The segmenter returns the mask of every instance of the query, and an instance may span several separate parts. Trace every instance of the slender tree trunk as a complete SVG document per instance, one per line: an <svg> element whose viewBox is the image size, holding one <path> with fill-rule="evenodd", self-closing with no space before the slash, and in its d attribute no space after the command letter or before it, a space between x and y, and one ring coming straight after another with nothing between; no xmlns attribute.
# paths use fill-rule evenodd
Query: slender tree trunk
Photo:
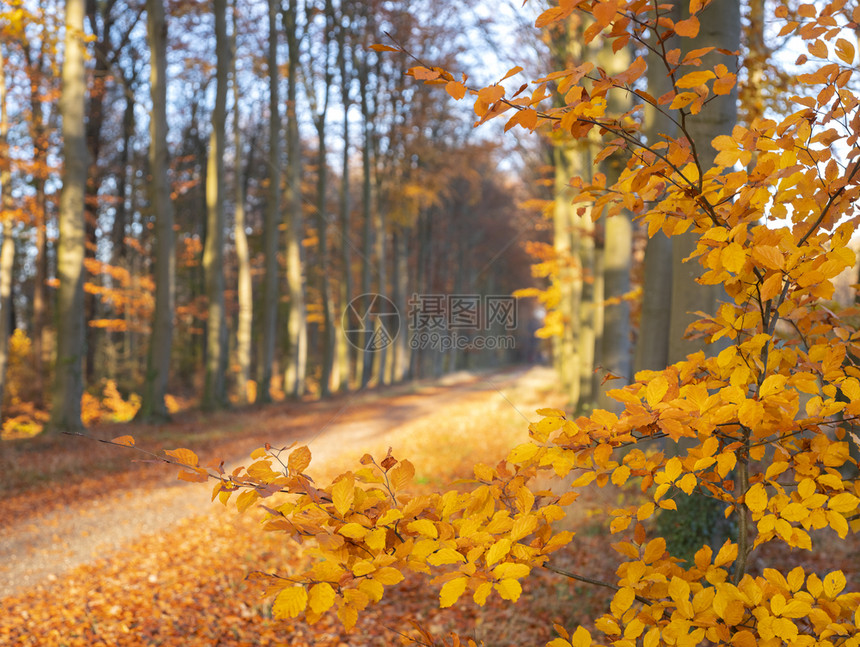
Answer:
<svg viewBox="0 0 860 647"><path fill-rule="evenodd" d="M598 306L603 315L600 339L600 366L608 372L621 378L621 383L609 382L597 386L597 402L600 407L612 410L620 410L620 403L607 397L606 390L627 384L632 378L632 345L631 341L630 304L626 299L607 306ZM627 212L611 217L603 217L602 282L601 302L605 303L608 299L617 300L630 291L630 275L632 263L633 229L631 217ZM606 43L599 52L599 64L609 74L617 74L627 68L631 61L631 51L626 47L616 52ZM612 155L600 163L600 169L607 178L607 186L618 181L625 162L620 156ZM622 114L630 108L630 100L626 93L610 93L609 108L612 114Z"/></svg>
<svg viewBox="0 0 860 647"><path fill-rule="evenodd" d="M164 399L166 394L170 367L175 295L175 268L174 211L171 195L171 188L167 172L170 164L167 142L168 126L166 111L166 57L167 27L165 19L163 0L147 0L147 22L151 54L150 79L152 102L150 121L150 142L149 157L151 178L150 189L150 203L155 211L156 243L155 276L155 307L147 359L146 375L139 417L149 421L169 418Z"/></svg>
<svg viewBox="0 0 860 647"><path fill-rule="evenodd" d="M269 175L268 200L264 223L263 249L264 255L263 307L261 331L260 380L258 396L262 402L270 402L277 326L279 288L279 269L277 256L279 245L279 222L281 218L281 206L280 133L281 129L279 87L280 80L278 72L276 18L279 5L279 0L268 0L268 19L269 39L267 57L269 84L269 148L268 165Z"/></svg>
<svg viewBox="0 0 860 647"><path fill-rule="evenodd" d="M284 14L284 25L288 43L289 66L287 90L287 142L289 206L289 220L287 230L287 277L290 301L288 326L289 354L285 375L285 392L295 398L305 394L307 366L307 319L305 299L304 267L302 257L303 222L302 211L301 180L302 167L300 138L297 117L297 86L299 70L299 35L297 29L297 0L289 0L288 7Z"/></svg>
<svg viewBox="0 0 860 647"><path fill-rule="evenodd" d="M566 393L569 406L574 407L579 403L581 385L579 373L580 362L576 336L576 320L580 308L582 284L581 269L577 264L578 256L575 252L574 214L568 187L574 152L560 145L554 149L555 183L554 189L555 199L553 222L554 249L558 266L556 283L559 299L556 316L560 317L561 330L557 348L556 364L562 386Z"/></svg>
<svg viewBox="0 0 860 647"><path fill-rule="evenodd" d="M238 30L237 20L238 6L234 1L233 14L234 23L233 44L233 123L235 158L234 181L235 198L234 233L237 261L237 291L238 307L236 341L236 361L237 365L236 392L239 403L248 403L250 399L249 385L251 366L253 311L253 291L249 245L246 229L244 180L242 166L243 160L239 105L239 89L236 64L236 34ZM270 1L269 25L270 51L276 49L277 41L275 29L275 9ZM276 174L271 183L276 186L275 213L277 218L280 174ZM277 226L274 227L273 244L277 247ZM278 140L277 121L275 118L276 131L272 139ZM277 101L274 102L275 114L277 118ZM277 280L277 265L274 273ZM269 270L267 257L267 275ZM272 342L275 337L272 330Z"/></svg>
<svg viewBox="0 0 860 647"><path fill-rule="evenodd" d="M707 286L698 284L696 280L702 268L694 261L684 261L696 248L697 235L691 231L674 238L672 246L673 281L672 286L672 312L669 334L669 362L673 363L682 360L689 354L702 349L702 341L684 339L685 330L697 317L694 312L714 313L723 292L721 286ZM719 135L731 135L737 116L737 89L726 95L715 95L699 113L688 120L687 133L695 143L701 169L711 169L716 153L710 142ZM727 1L709 5L698 15L701 26L698 36L686 43L690 49L717 47L732 51L738 49L740 44L740 0ZM706 56L702 60L706 69L710 57Z"/></svg>
<svg viewBox="0 0 860 647"><path fill-rule="evenodd" d="M30 86L31 124L30 132L33 145L33 160L36 167L32 175L32 183L35 195L34 200L36 206L35 221L35 271L33 291L33 322L32 341L34 368L36 376L36 390L41 401L34 403L38 406L45 404L41 399L45 390L44 385L45 376L44 365L47 353L45 335L47 308L46 285L48 269L47 238L48 200L45 188L48 162L47 158L46 129L45 118L42 108L41 87L46 56L45 52L47 39L41 38L38 56L31 41L26 44L27 72Z"/></svg>
<svg viewBox="0 0 860 647"><path fill-rule="evenodd" d="M204 409L210 410L226 406L226 332L224 298L224 258L223 254L225 219L224 192L224 162L227 84L230 65L230 47L226 25L226 0L213 0L217 60L215 107L212 114L212 124L206 181L207 231L203 257L203 266L206 277L208 302L206 371L202 404Z"/></svg>
<svg viewBox="0 0 860 647"><path fill-rule="evenodd" d="M322 365L320 391L323 398L331 394L331 381L334 357L334 332L332 306L329 278L327 268L329 267L328 230L326 203L327 179L325 121L325 112L317 116L318 154L317 215L318 238L319 244L319 254L321 266L320 277L320 293L322 301L323 320L322 333Z"/></svg>
<svg viewBox="0 0 860 647"><path fill-rule="evenodd" d="M59 284L57 295L57 346L50 425L54 430L73 430L81 428L81 399L83 392L82 362L85 350L84 291L83 292L85 243L84 200L86 187L87 157L85 130L85 91L86 87L84 26L85 0L67 0L65 22L66 31L60 107L62 119L64 169L59 211L59 231L57 269Z"/></svg>
<svg viewBox="0 0 860 647"><path fill-rule="evenodd" d="M9 125L7 106L7 90L5 68L5 60L2 45L0 45L0 206L6 214L3 223L3 235L0 247L0 421L2 421L2 409L6 379L6 371L8 363L8 342L14 326L10 313L12 306L12 289L15 249L13 229L11 197L11 174L8 139Z"/></svg>
<svg viewBox="0 0 860 647"><path fill-rule="evenodd" d="M410 365L410 359L409 334L406 320L408 309L408 299L407 295L409 278L408 273L408 229L399 226L394 232L393 246L394 250L394 274L393 278L394 296L394 301L401 317L400 327L398 335L394 342L394 349L395 357L393 382L401 382L407 378Z"/></svg>
<svg viewBox="0 0 860 647"><path fill-rule="evenodd" d="M346 40L346 29L342 27L338 32L338 58L341 81L341 92L343 108L343 146L341 168L341 188L339 209L340 213L341 249L344 275L341 285L341 314L348 306L354 294L351 268L350 235L351 206L350 199L350 130L349 112L351 104L350 85L352 79L347 67L347 58L350 54ZM342 329L337 336L338 346L338 358L341 390L349 390L352 372L353 350Z"/></svg>
<svg viewBox="0 0 860 647"><path fill-rule="evenodd" d="M361 288L362 294L369 295L372 291L372 263L374 243L374 233L372 215L372 175L371 154L372 126L369 97L369 84L368 64L366 60L361 65L359 74L360 100L363 128L362 167L362 216L363 220L362 247L363 256L362 263ZM367 334L362 337L362 350L359 354L361 361L360 386L365 389L371 380L374 354L370 348L371 340ZM363 311L368 310L370 299L368 295L362 305Z"/></svg>
<svg viewBox="0 0 860 647"><path fill-rule="evenodd" d="M650 238L646 244L643 273L643 288L640 323L634 359L634 373L643 370L661 370L669 364L669 334L672 309L672 241L660 231ZM648 142L652 144L676 135L676 125L667 115L646 103L644 115L644 132ZM672 88L671 81L661 59L651 54L648 61L647 80L649 93L656 97L662 96ZM679 3L673 0L669 9L660 13L674 20L680 19ZM669 50L675 47L677 39L673 38L661 44L652 39L654 47L664 47Z"/></svg>

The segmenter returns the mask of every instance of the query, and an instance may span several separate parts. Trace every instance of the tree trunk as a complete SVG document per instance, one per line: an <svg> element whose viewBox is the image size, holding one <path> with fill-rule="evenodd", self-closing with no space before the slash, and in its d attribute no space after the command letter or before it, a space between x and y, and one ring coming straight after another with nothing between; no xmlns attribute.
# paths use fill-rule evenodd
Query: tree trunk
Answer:
<svg viewBox="0 0 860 647"><path fill-rule="evenodd" d="M237 18L238 8L234 1L233 14L233 121L235 158L234 179L235 202L234 223L234 238L236 250L237 272L237 295L238 305L236 343L236 357L237 371L235 383L237 399L241 403L247 404L250 400L249 385L251 366L253 311L253 286L252 282L250 254L246 229L245 204L245 187L243 173L243 160L239 105L239 89L236 63L236 35L238 31ZM277 47L277 39L275 29L275 9L270 3L269 20L270 52ZM272 182L279 189L279 174L274 174ZM279 200L276 192L275 207L275 218L278 214ZM274 230L273 243L277 247L277 223ZM276 128L273 139L278 140L277 120L274 120ZM278 116L276 100L274 116ZM274 347L274 329L272 333L272 347ZM267 277L269 267L267 257ZM277 271L275 271L275 283L277 279Z"/></svg>
<svg viewBox="0 0 860 647"><path fill-rule="evenodd" d="M50 425L53 430L73 430L82 428L81 415L81 399L83 392L82 362L85 349L84 293L83 289L85 244L84 200L86 188L87 156L85 129L85 42L83 38L85 0L66 0L65 26L66 30L60 106L62 122L64 169L58 219L59 237L57 248L57 271L59 282L57 293L57 345Z"/></svg>
<svg viewBox="0 0 860 647"><path fill-rule="evenodd" d="M343 280L341 284L341 314L345 311L354 295L351 267L350 238L350 162L349 158L350 148L349 110L351 105L350 86L352 78L347 65L348 58L351 54L346 41L347 28L341 27L338 32L338 58L341 81L341 93L343 108L343 146L341 168L341 188L339 209L341 233L340 237L343 268ZM343 330L337 335L340 390L349 390L353 359L353 348L348 342Z"/></svg>
<svg viewBox="0 0 860 647"><path fill-rule="evenodd" d="M707 286L698 284L696 280L702 269L695 261L683 262L696 248L697 235L691 231L674 238L672 246L673 281L672 286L672 312L669 334L669 363L681 361L689 354L702 349L702 341L684 339L685 330L697 317L694 312L714 313L723 292L721 286ZM735 88L729 95L714 95L699 114L688 118L687 134L695 143L700 169L711 169L716 153L710 142L719 135L731 135L737 116L737 92ZM686 43L690 50L712 46L732 51L738 49L740 44L740 9L739 0L728 1L709 5L698 15L701 26L698 36ZM710 56L704 56L703 62L704 69L708 69Z"/></svg>
<svg viewBox="0 0 860 647"><path fill-rule="evenodd" d="M304 394L306 389L307 357L307 334L304 273L302 254L303 224L301 186L302 163L301 158L301 147L297 117L297 85L299 70L299 35L297 29L297 0L290 0L284 15L284 26L288 43L289 66L287 92L287 142L289 206L289 221L287 229L287 277L290 301L288 326L289 344L289 353L285 375L285 392L296 399Z"/></svg>
<svg viewBox="0 0 860 647"><path fill-rule="evenodd" d="M9 123L7 108L7 90L3 49L0 44L0 206L4 212L2 245L0 245L0 421L2 421L2 409L8 360L8 342L14 326L10 314L12 306L12 289L15 249L13 230L11 195L11 174L8 139Z"/></svg>
<svg viewBox="0 0 860 647"><path fill-rule="evenodd" d="M621 299L630 289L630 275L632 263L633 229L630 215L626 212L612 217L603 217L603 244L601 264L602 292L600 299L603 304L610 299L617 301L609 305L596 305L603 316L600 327L600 366L606 371L621 378L621 383L611 381L597 387L597 404L603 408L616 411L620 410L620 403L606 396L606 391L629 383L632 378L631 314L629 301ZM617 74L628 68L631 61L631 51L626 47L614 53L608 43L601 48L598 58L600 66L609 74ZM612 155L600 163L599 169L607 177L607 185L612 185L618 180L624 167L624 159L618 155ZM609 95L609 108L612 114L622 114L630 108L630 100L626 93L614 92Z"/></svg>
<svg viewBox="0 0 860 647"><path fill-rule="evenodd" d="M47 145L45 117L42 108L41 87L46 56L47 38L41 38L37 56L32 42L26 43L27 71L30 88L31 124L30 133L34 150L33 159L35 167L32 176L32 182L35 198L36 211L34 215L36 233L35 246L36 257L34 262L35 268L33 291L33 321L32 342L34 367L37 383L35 387L40 399L36 406L44 406L43 396L45 375L44 366L47 356L46 330L47 308L46 284L48 271L47 238L46 230L48 217L46 188L47 168Z"/></svg>
<svg viewBox="0 0 860 647"><path fill-rule="evenodd" d="M217 59L215 107L212 114L212 127L206 177L207 228L203 259L208 301L206 367L202 405L205 410L212 410L226 406L226 332L224 298L224 239L225 217L224 194L224 160L227 86L231 55L226 26L226 0L214 0L213 5Z"/></svg>
<svg viewBox="0 0 860 647"><path fill-rule="evenodd" d="M633 367L634 373L643 370L661 370L669 364L669 336L672 307L672 241L660 231L649 238L645 250L643 274L643 289L640 322ZM650 145L662 141L666 137L676 137L676 125L667 115L646 103L644 114L644 133ZM671 90L672 84L662 61L653 53L648 60L647 78L648 92L655 97L659 97ZM673 20L680 19L678 2L673 0L670 10L663 13ZM668 50L676 46L676 37L662 44ZM652 39L653 45L658 48L661 44Z"/></svg>
<svg viewBox="0 0 860 647"><path fill-rule="evenodd" d="M280 120L279 77L278 71L276 17L279 4L279 0L268 0L268 20L269 38L267 56L269 87L269 149L268 162L269 180L267 209L265 214L263 243L264 261L263 299L261 333L261 342L258 396L261 402L271 402L271 381L273 373L279 299L279 269L277 256L279 245L279 227L281 205L280 136L281 124Z"/></svg>
<svg viewBox="0 0 860 647"><path fill-rule="evenodd" d="M152 102L150 122L150 142L149 157L151 178L150 203L155 213L156 254L155 263L155 305L147 361L146 376L139 418L147 420L162 420L169 417L164 400L170 371L175 294L175 268L174 211L171 196L171 188L167 172L170 164L167 141L168 127L166 112L166 54L167 32L163 0L147 0L147 23L151 54L150 78Z"/></svg>
<svg viewBox="0 0 860 647"><path fill-rule="evenodd" d="M366 311L369 304L369 296L372 291L372 262L374 242L374 233L372 215L372 176L371 153L372 126L369 97L369 63L365 58L360 66L359 75L360 99L363 129L362 166L362 216L363 220L362 241L362 262L361 293L366 296L362 305L362 312ZM366 388L371 380L374 354L370 348L372 339L366 333L361 340L362 349L359 353L361 363L360 384L361 388Z"/></svg>

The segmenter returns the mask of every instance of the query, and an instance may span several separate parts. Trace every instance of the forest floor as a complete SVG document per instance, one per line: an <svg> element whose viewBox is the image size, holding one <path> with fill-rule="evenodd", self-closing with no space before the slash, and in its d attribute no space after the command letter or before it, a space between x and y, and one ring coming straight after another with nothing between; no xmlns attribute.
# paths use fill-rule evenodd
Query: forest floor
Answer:
<svg viewBox="0 0 860 647"><path fill-rule="evenodd" d="M311 627L299 621L274 621L260 586L246 577L254 571L287 573L308 563L308 554L278 534L260 532L261 513L253 509L243 514L210 502L211 486L176 481L177 468L159 463L137 463L135 451L69 435L0 442L0 575L0 646L116 646L120 645L233 646L279 645L353 647L400 644L403 633L414 632L413 622L441 637L455 630L487 645L543 644L554 636L553 622L571 629L581 622L589 626L605 607L612 592L537 571L525 583L523 596L517 606L493 598L482 608L467 600L446 611L438 609L438 589L411 575L361 616L354 632L346 633L332 614ZM440 380L339 397L323 402L285 403L213 414L187 413L166 425L120 425L94 428L92 435L104 439L131 433L140 447L154 452L186 446L198 454L203 465L216 456L235 466L263 443L281 446L297 442L308 445L315 459L307 472L323 482L354 466L364 452L408 458L416 465L416 487L437 489L471 475L474 462L494 463L527 437L527 421L537 419L535 408L562 405L554 374L546 367L481 374L457 374ZM609 533L599 512L634 501L636 492L587 489L562 523L578 532L568 550L556 552L559 568L612 582L618 557L608 548ZM856 587L858 544L853 540L827 546L822 556L803 560L816 570L842 568Z"/></svg>

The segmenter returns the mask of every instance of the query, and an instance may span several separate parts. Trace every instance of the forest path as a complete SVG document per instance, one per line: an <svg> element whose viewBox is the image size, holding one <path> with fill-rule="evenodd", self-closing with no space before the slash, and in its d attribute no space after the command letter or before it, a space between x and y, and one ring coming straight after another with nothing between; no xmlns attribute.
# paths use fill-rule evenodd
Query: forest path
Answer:
<svg viewBox="0 0 860 647"><path fill-rule="evenodd" d="M163 478L137 486L132 482L127 486L114 487L108 476L102 495L70 502L67 506L43 511L35 505L24 518L0 524L0 598L50 584L75 567L103 558L144 535L163 531L183 519L211 512L210 487L176 481L177 469L171 466L150 465L145 468L163 470ZM446 408L474 403L476 409L501 402L516 408L503 391L540 375L539 383L545 381L545 368L520 368L494 373L457 373L432 383L421 383L394 393L358 393L323 402L279 404L248 411L244 424L263 425L272 446L285 446L296 442L309 445L315 465L325 465L341 457L356 461L365 448L378 444L403 425L425 418L444 414ZM233 455L215 454L225 459L229 470L248 461L248 455L257 445L248 444L237 454L234 443ZM234 411L222 424L238 424ZM122 431L134 435L135 427L130 425ZM200 455L204 465L214 456ZM240 411L238 425L244 419ZM216 417L210 424L219 424Z"/></svg>

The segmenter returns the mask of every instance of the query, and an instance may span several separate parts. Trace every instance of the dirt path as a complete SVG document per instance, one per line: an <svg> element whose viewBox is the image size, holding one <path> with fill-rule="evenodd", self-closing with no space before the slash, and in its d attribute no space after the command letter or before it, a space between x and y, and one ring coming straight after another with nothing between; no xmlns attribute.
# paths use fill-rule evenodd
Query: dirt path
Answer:
<svg viewBox="0 0 860 647"><path fill-rule="evenodd" d="M163 531L182 519L210 512L209 488L175 481L175 470L171 470L162 482L118 490L107 488L102 496L77 502L65 508L42 513L37 509L24 521L0 524L0 598L50 583L74 567L102 558L144 535ZM434 383L419 385L407 394L373 396L363 395L349 396L337 401L296 406L273 406L266 410L264 420L273 445L288 445L296 441L309 444L316 464L323 464L345 453L359 453L370 444L377 444L403 424L443 412L445 408L473 400L477 406L505 400L504 390L524 377L526 370L489 374L456 374ZM224 457L229 465L242 464L253 447L247 447L240 456Z"/></svg>

